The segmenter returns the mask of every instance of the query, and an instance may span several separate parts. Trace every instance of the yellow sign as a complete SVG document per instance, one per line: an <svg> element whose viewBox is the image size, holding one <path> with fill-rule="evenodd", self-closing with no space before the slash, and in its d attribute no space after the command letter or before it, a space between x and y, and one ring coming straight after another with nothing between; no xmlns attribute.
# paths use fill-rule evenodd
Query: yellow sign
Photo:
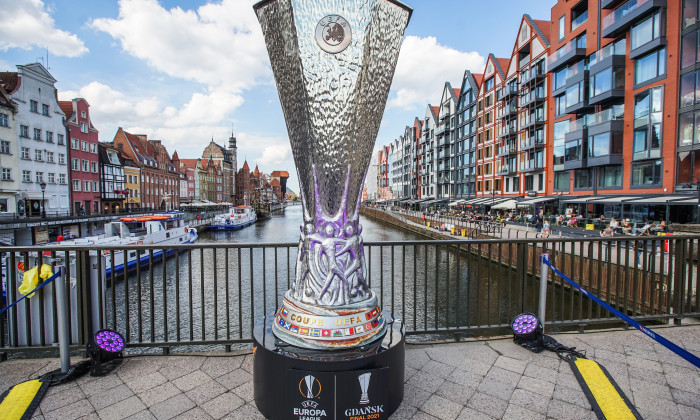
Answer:
<svg viewBox="0 0 700 420"><path fill-rule="evenodd" d="M586 224L585 229L588 230L594 230L595 228L594 224Z"/></svg>

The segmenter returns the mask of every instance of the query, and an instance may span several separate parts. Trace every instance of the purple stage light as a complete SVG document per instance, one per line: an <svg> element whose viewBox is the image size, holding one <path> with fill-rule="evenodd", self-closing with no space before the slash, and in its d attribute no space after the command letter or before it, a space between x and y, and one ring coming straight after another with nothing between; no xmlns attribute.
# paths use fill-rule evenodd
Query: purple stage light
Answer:
<svg viewBox="0 0 700 420"><path fill-rule="evenodd" d="M536 340L538 332L542 331L542 326L538 318L534 314L524 313L517 316L512 322L511 326L516 339L520 339L526 341Z"/></svg>
<svg viewBox="0 0 700 420"><path fill-rule="evenodd" d="M124 341L120 334L107 330L100 330L95 336L95 341L98 346L103 350L111 352L121 352L124 348Z"/></svg>
<svg viewBox="0 0 700 420"><path fill-rule="evenodd" d="M103 376L113 369L116 363L119 363L123 357L123 351L125 348L125 340L123 336L117 332L108 329L104 329L96 332L92 337L87 347L88 353L92 359L91 364L91 376Z"/></svg>

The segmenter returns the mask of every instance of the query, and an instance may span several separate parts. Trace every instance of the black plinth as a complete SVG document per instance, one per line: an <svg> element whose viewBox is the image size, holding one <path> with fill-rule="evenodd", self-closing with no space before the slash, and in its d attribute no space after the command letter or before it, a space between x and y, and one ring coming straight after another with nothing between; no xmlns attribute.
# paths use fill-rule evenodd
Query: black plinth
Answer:
<svg viewBox="0 0 700 420"><path fill-rule="evenodd" d="M343 350L312 350L295 347L280 341L272 333L273 314L265 317L256 324L254 331L254 391L255 403L262 414L269 419L332 419L355 420L386 419L397 409L403 400L404 387L405 345L403 323L399 320L394 320L390 313L384 311L382 315L387 324L387 332L383 337L362 347Z"/></svg>

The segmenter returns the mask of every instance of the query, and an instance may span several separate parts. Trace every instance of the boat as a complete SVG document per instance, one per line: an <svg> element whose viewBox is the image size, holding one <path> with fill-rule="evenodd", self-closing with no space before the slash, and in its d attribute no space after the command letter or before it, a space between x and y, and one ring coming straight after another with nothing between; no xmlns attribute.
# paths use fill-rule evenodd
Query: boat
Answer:
<svg viewBox="0 0 700 420"><path fill-rule="evenodd" d="M116 221L106 223L104 227L104 234L100 235L73 239L60 242L62 246L118 247L138 245L158 246L162 245L189 244L196 242L198 238L197 229L187 226L184 220L184 211L172 211L145 216L129 217L123 217ZM124 273L125 269L129 272L148 265L150 261L156 262L163 258L174 254L176 249L153 249L151 261L151 251L142 252L137 259L137 250L129 250L125 263L124 250L102 250L100 254L105 274L105 278L110 279L113 275L117 276Z"/></svg>
<svg viewBox="0 0 700 420"><path fill-rule="evenodd" d="M222 230L236 230L251 225L257 221L257 214L251 206L242 205L244 206L231 207L228 213L215 216L213 223L210 225L210 229L215 231Z"/></svg>

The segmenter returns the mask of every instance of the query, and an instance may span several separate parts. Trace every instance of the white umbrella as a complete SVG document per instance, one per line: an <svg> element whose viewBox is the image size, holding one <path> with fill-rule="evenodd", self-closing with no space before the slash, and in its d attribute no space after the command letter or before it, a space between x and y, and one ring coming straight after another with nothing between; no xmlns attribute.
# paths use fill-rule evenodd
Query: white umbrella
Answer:
<svg viewBox="0 0 700 420"><path fill-rule="evenodd" d="M517 201L515 200L508 200L506 201L493 206L493 209L515 209L516 207Z"/></svg>

